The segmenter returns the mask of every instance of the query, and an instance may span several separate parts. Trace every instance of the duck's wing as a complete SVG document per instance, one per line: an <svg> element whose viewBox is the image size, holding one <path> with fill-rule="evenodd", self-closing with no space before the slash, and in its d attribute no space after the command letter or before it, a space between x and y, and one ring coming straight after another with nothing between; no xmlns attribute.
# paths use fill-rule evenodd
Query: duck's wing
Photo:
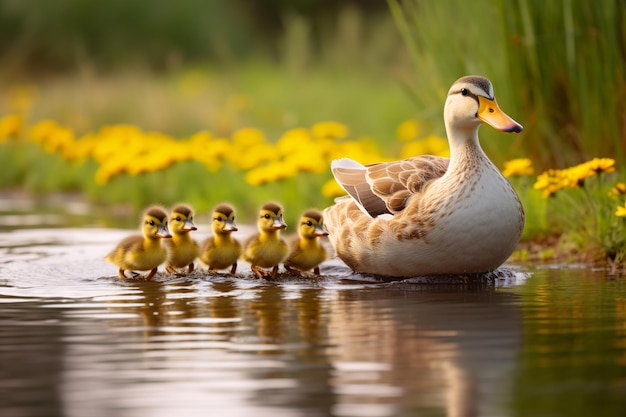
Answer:
<svg viewBox="0 0 626 417"><path fill-rule="evenodd" d="M117 244L117 246L104 258L108 261L115 264L122 262L127 255L132 255L137 254L143 252L143 242L144 238L140 235L134 235L126 237Z"/></svg>
<svg viewBox="0 0 626 417"><path fill-rule="evenodd" d="M299 244L300 243L300 239L299 235L295 235L289 236L286 240L288 247L288 252L289 254L285 262L288 263L301 253L302 251Z"/></svg>
<svg viewBox="0 0 626 417"><path fill-rule="evenodd" d="M396 214L404 209L409 197L421 193L426 185L433 180L442 177L449 166L449 158L425 155L398 161L365 165L360 164L352 160L345 158L331 162L331 169L336 180L362 210L373 218L383 214Z"/></svg>

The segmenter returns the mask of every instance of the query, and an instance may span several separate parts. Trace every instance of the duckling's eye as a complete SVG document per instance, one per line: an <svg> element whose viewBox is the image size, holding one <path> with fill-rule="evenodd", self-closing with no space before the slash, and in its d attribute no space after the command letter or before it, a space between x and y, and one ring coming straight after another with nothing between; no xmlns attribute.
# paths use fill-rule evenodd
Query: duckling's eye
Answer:
<svg viewBox="0 0 626 417"><path fill-rule="evenodd" d="M268 214L265 214L263 217L266 219L270 219L272 217Z"/></svg>
<svg viewBox="0 0 626 417"><path fill-rule="evenodd" d="M309 226L309 227L313 225L314 224L310 221L308 221L304 223L305 225Z"/></svg>
<svg viewBox="0 0 626 417"><path fill-rule="evenodd" d="M464 96L467 96L468 94L468 90L466 88L462 88L461 90L461 94Z"/></svg>
<svg viewBox="0 0 626 417"><path fill-rule="evenodd" d="M156 223L152 220L151 220L147 222L150 226L154 226L155 224Z"/></svg>
<svg viewBox="0 0 626 417"><path fill-rule="evenodd" d="M179 216L177 216L175 220L177 221L181 221L181 217Z"/></svg>
<svg viewBox="0 0 626 417"><path fill-rule="evenodd" d="M221 222L223 220L221 216L219 216L214 219Z"/></svg>

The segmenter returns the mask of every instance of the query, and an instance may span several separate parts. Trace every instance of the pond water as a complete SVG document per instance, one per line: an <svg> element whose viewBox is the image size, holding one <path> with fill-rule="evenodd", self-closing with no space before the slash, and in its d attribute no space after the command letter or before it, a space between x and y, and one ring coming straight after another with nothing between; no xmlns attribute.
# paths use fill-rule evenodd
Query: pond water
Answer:
<svg viewBox="0 0 626 417"><path fill-rule="evenodd" d="M274 416L622 416L626 409L626 281L621 277L610 277L603 271L580 267L508 265L498 275L478 280L434 285L415 280L381 282L369 277L354 275L337 259L323 264L321 279L283 277L275 283L251 278L247 265L240 263L239 276L195 274L183 278L159 274L150 282L119 280L116 269L102 258L128 230L81 226L70 228L3 228L0 238L0 417L40 416ZM209 227L201 225L197 239Z"/></svg>

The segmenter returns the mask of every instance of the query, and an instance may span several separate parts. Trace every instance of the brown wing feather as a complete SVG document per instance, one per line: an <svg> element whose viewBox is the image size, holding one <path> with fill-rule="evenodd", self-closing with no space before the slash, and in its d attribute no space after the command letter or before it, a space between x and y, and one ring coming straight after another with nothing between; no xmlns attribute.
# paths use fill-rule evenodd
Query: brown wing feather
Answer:
<svg viewBox="0 0 626 417"><path fill-rule="evenodd" d="M428 155L424 155L403 160L367 166L367 178L373 192L384 201L390 212L396 213L404 209L410 196L421 193L426 185L433 180L441 177L447 170L450 159Z"/></svg>
<svg viewBox="0 0 626 417"><path fill-rule="evenodd" d="M375 217L381 214L390 213L384 201L377 195L373 191L367 181L367 171L366 167L356 168L335 167L332 171L335 178L342 186L345 191L359 204L368 212L371 217Z"/></svg>
<svg viewBox="0 0 626 417"><path fill-rule="evenodd" d="M442 177L447 170L449 163L449 159L430 155L424 155L393 162L372 164L362 168L340 167L333 169L334 175L348 193L373 217L386 213L394 214L403 211L409 198L422 192L425 186L433 180Z"/></svg>

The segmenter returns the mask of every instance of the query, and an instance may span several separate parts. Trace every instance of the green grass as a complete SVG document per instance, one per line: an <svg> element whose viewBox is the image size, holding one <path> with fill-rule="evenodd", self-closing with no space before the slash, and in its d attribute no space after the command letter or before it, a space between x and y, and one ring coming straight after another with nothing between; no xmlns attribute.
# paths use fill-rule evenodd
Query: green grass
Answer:
<svg viewBox="0 0 626 417"><path fill-rule="evenodd" d="M97 65L100 60L79 56L74 67L64 72L24 76L16 86L13 69L0 71L0 115L22 112L29 126L45 118L69 127L79 136L110 124L133 124L146 132L157 131L182 140L199 131L210 131L215 137L230 137L239 127L259 127L272 143L289 129L327 120L340 122L350 127L350 139L371 140L383 155L398 156L401 143L393 138L400 122L412 118L418 120L422 135L444 135L442 112L448 88L460 76L473 73L490 77L501 108L526 127L524 133L510 136L484 126L480 131L481 143L490 158L500 167L506 159L530 157L537 171L570 166L593 157L611 157L617 160L615 181L625 178L626 97L626 5L616 0L609 0L592 5L576 0L546 2L526 0L495 2L489 0L432 2L413 0L389 0L389 15L366 15L361 9L345 8L325 31L297 13L284 15L284 30L274 46L275 55L250 54L244 59L226 52L218 61L182 63L157 71L140 59L113 71ZM79 189L95 203L128 205L136 211L151 203L170 205L180 201L190 202L199 213L208 212L218 201L230 201L240 209L240 219L253 222L258 206L269 199L284 203L287 219L293 223L300 211L310 207L323 208L332 202L321 196L320 189L331 174L301 174L293 178L253 187L244 182L245 173L226 166L212 174L197 162L178 163L163 171L134 176L122 175L101 186L94 181L95 163L69 164L57 155L49 155L32 143L10 141L0 144L0 188L22 188L37 193ZM528 216L523 240L540 239L572 229L586 235L567 234L568 243L578 248L596 248L618 258L626 245L620 231L624 222L613 223L614 202L604 202L600 221L579 217L577 205L560 198L544 199L532 188L533 178L513 179ZM603 187L595 198L603 202Z"/></svg>
<svg viewBox="0 0 626 417"><path fill-rule="evenodd" d="M461 74L474 73L485 75L492 80L497 98L502 108L524 125L525 130L511 147L492 141L492 132L481 132L486 147L494 151L497 157L528 156L542 168L567 166L597 156L617 158L620 163L626 162L626 126L623 122L626 105L623 99L626 92L626 33L623 28L626 17L626 4L618 0L608 0L592 5L586 1L569 0L545 2L541 1L519 0L494 2L489 0L432 2L389 0L389 5L406 42L414 64L416 76L407 81L420 107L431 108L433 100L441 101L450 83Z"/></svg>

